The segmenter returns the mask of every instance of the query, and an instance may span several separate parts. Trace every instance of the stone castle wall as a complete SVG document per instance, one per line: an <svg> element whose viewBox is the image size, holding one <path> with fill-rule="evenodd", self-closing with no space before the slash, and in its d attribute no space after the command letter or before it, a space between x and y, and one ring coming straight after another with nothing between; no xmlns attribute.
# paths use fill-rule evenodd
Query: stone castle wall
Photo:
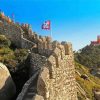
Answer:
<svg viewBox="0 0 100 100"><path fill-rule="evenodd" d="M34 76L38 70L40 70L38 74L37 76L36 74L36 80L32 79L34 77L30 77L29 82L26 82L27 86L27 88L25 85L21 93L23 96L18 97L18 100L25 100L28 96L29 92L28 90L33 87L31 87L31 84L36 83L34 87L35 87L37 92L34 92L34 94L42 96L44 99L45 100L77 100L77 94L76 87L75 74L74 61L72 47L71 43L64 42L60 43L56 41L51 41L53 40L49 37L45 37L39 36L38 35L31 32L31 33L27 30L28 33L26 34L21 27L22 26L12 23L8 23L4 20L1 20L0 23L0 33L7 35L11 40L17 47L26 48L30 49L32 53L30 53L30 60L29 64L30 68L30 76ZM35 54L34 51L34 47L37 51Z"/></svg>
<svg viewBox="0 0 100 100"><path fill-rule="evenodd" d="M23 48L28 48L26 49L33 47L35 44L26 38L23 37L24 32L21 28L20 25L13 23L9 23L4 20L1 19L0 22L0 34L3 34L7 36L12 42L14 44L18 47Z"/></svg>
<svg viewBox="0 0 100 100"><path fill-rule="evenodd" d="M3 21L2 22L0 25L0 33L1 33L9 37L11 41L15 44L16 44L16 46L20 47L21 45L21 29L14 24L8 24L7 22Z"/></svg>
<svg viewBox="0 0 100 100"><path fill-rule="evenodd" d="M30 56L30 72L31 76L32 76L36 75L37 71L39 71L37 80L34 80L32 77L29 79L33 80L29 82L31 83L26 84L29 86L27 87L24 86L24 89L21 91L25 91L23 92L25 93L21 92L22 93L18 96L18 100L26 100L26 98L29 99L28 97L30 93L30 91L34 85L30 85L33 83L38 84L35 87L37 88L34 90L38 91L33 93L36 94L33 96L37 95L42 96L44 100L77 100L77 92L76 88L75 73L73 54L72 49L72 45L69 43L62 43L57 46L49 57L45 57L45 56L33 53ZM38 99L34 99L32 100L36 100Z"/></svg>
<svg viewBox="0 0 100 100"><path fill-rule="evenodd" d="M51 56L48 58L47 65L46 67L40 75L39 79L38 80L37 86L38 94L43 96L44 98L44 100L77 100L76 88L75 73L73 58L72 50L71 46L72 45L66 44L70 46L69 47L70 51L69 51L65 53L65 49L64 46L61 45L58 49L58 47L56 48L55 49ZM43 82L42 83L44 82L45 83L41 85L41 78ZM66 56L66 53L67 53L70 52L69 56L68 53ZM41 92L43 91L44 88L45 93Z"/></svg>

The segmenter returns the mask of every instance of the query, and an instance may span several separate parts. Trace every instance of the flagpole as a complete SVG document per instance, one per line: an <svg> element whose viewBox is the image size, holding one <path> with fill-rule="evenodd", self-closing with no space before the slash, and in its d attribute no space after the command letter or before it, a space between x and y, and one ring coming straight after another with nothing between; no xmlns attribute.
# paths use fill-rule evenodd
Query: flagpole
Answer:
<svg viewBox="0 0 100 100"><path fill-rule="evenodd" d="M52 29L51 27L50 33L51 39L52 37Z"/></svg>
<svg viewBox="0 0 100 100"><path fill-rule="evenodd" d="M52 39L52 23L50 29L51 27L50 31L50 35ZM51 22L50 21L50 23L51 23Z"/></svg>

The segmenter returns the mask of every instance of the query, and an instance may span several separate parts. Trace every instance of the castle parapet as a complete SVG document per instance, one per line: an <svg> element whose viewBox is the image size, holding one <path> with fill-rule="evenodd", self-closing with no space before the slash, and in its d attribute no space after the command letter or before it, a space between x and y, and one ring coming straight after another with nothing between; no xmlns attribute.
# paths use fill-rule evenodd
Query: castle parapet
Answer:
<svg viewBox="0 0 100 100"><path fill-rule="evenodd" d="M21 24L21 25L18 23L14 23L10 24L8 23L12 21L11 20L10 18L5 16L3 12L1 13L0 13L2 18L3 18L6 20L3 22L3 26L1 28L1 32L6 34L10 36L11 40L18 45L21 44L22 44L23 49L26 43L27 44L28 42L32 44L36 44L37 50L38 53L44 56L49 56L53 53L56 48L57 48L61 51L60 52L62 58L64 54L67 55L71 55L72 53L72 47L71 43L65 42L59 43L61 42L56 41L52 41L52 38L48 36L43 36L45 37L37 35L35 32L30 31L30 29L31 29L29 24ZM21 41L21 38L25 38L23 39ZM2 21L1 23L0 25L2 25ZM20 42L25 42L23 43ZM27 42L26 40L27 38ZM34 43L31 43L32 42ZM28 48L28 45L27 46Z"/></svg>
<svg viewBox="0 0 100 100"><path fill-rule="evenodd" d="M5 16L4 12L0 12L0 19L2 19L2 20L7 22L8 23L12 23L13 22L9 16Z"/></svg>
<svg viewBox="0 0 100 100"><path fill-rule="evenodd" d="M52 50L51 49L51 44L52 46L51 41L49 37L43 37L39 36L38 42L39 40L38 45L38 50L39 54L49 56L50 55Z"/></svg>
<svg viewBox="0 0 100 100"><path fill-rule="evenodd" d="M4 12L0 12L0 18L4 19L5 17L5 16Z"/></svg>
<svg viewBox="0 0 100 100"><path fill-rule="evenodd" d="M64 42L60 43L57 41L53 41L53 43L49 37L39 37L38 48L38 50L39 54L43 55L46 56L44 55L50 56L50 54L52 54L55 49L55 48L59 48L62 56L63 55L65 54L66 55L71 55L73 53L72 48L72 44L68 42Z"/></svg>
<svg viewBox="0 0 100 100"><path fill-rule="evenodd" d="M69 55L72 54L73 50L72 52L72 44L69 42L64 42L64 40L61 44L64 46L65 50L65 55Z"/></svg>
<svg viewBox="0 0 100 100"><path fill-rule="evenodd" d="M66 100L66 98L69 100L77 100L76 86L75 77L74 59L73 58L72 44L68 42L64 42L52 41L52 38L47 36L43 37L38 35L34 32L35 33L30 34L29 30L27 29L27 25L24 25L22 26L15 23L13 23L9 24L6 19L2 20L1 19L0 32L1 33L9 37L10 39L17 47L31 49L28 51L30 51L28 63L30 68L29 71L29 75L32 76L29 80L25 85L25 86L22 90L22 92L18 99L16 100L24 100L26 99L25 96L29 96L30 91L27 90L29 89L33 90L33 88L35 88L35 94L41 95L44 99L45 100ZM2 17L4 16L2 13ZM35 83L35 84L32 83L36 82ZM23 26L24 28L22 28ZM25 28L25 30L23 29ZM42 100L41 98L40 100ZM37 52L34 52L35 51ZM33 86L34 84L34 87ZM34 96L34 93L33 94Z"/></svg>

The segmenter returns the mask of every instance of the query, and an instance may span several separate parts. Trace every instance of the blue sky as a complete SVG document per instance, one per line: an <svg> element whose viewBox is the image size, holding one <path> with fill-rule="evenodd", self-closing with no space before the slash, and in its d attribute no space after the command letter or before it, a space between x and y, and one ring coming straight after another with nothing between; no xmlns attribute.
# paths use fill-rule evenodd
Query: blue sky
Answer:
<svg viewBox="0 0 100 100"><path fill-rule="evenodd" d="M46 31L41 29L41 27L42 23L46 20L51 20L52 26L52 34L53 40L64 41L68 41L72 42L74 50L76 50L80 49L85 46L89 44L91 40L96 40L96 36L99 35L100 35L100 0L0 0L0 9L5 12L5 14L11 17L12 13L14 13L16 22L24 23L28 23L32 25L33 31L34 31L41 35L50 35L50 31Z"/></svg>

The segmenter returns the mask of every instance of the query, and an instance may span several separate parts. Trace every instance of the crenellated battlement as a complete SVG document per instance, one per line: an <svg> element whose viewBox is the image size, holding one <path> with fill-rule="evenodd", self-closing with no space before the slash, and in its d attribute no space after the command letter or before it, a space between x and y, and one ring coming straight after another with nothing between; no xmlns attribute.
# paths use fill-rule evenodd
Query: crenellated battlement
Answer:
<svg viewBox="0 0 100 100"><path fill-rule="evenodd" d="M14 23L11 21L9 23L8 19L11 20L11 19L5 16L5 15L2 11L0 14L1 20L0 29L0 33L2 33L8 36L15 45L22 48L26 48L33 49L35 44L35 48L37 48L39 54L46 56L50 56L53 52L56 49L54 48L58 48L62 50L61 48L65 47L63 48L66 49L60 52L65 52L66 55L68 55L72 53L72 47L71 43L63 42L59 43L58 41L52 41L52 38L48 36L40 36L32 31L32 29L31 29L29 24L24 24Z"/></svg>
<svg viewBox="0 0 100 100"><path fill-rule="evenodd" d="M42 100L77 100L77 95L76 86L75 75L74 60L73 55L72 44L68 42L64 42L52 41L52 38L47 36L41 36L32 31L32 30L29 25L29 24L21 24L8 21L8 18L6 21L5 18L6 18L4 14L5 13L1 13L0 22L0 35L1 33L5 35L18 47L22 48L26 48L30 50L29 57L29 66L30 70L29 72L31 77L30 78L26 83L23 88L22 91L18 97L18 99L16 100L25 100L27 99L31 89L32 91L33 89L32 96L32 97L36 95L43 98ZM35 83L34 85L32 84Z"/></svg>
<svg viewBox="0 0 100 100"><path fill-rule="evenodd" d="M54 42L48 41L44 41L40 40L38 43L38 51L41 55L42 54L50 56L51 53L54 53L52 52L56 49L54 48L59 48L60 50L60 52L65 52L65 55L69 55L72 54L72 44L70 43L65 42L64 44L64 42L60 43L57 41L52 41Z"/></svg>
<svg viewBox="0 0 100 100"><path fill-rule="evenodd" d="M75 74L74 61L73 57L72 48L70 43L65 43L65 45L63 45L59 44L57 41L54 43L58 44L52 52L49 57L46 57L42 55L33 53L30 56L30 75L32 76L26 83L23 88L21 93L19 95L17 100L23 100L28 98L28 94L29 94L31 89L33 89L38 92L37 93L33 92L32 93L36 95L44 97L43 98L43 100L77 100L77 92L76 87ZM34 77L39 70L37 82L34 78ZM36 82L36 86L32 86L33 82ZM67 50L69 50L69 51L65 53L66 49L65 48L67 44ZM36 100L38 99L33 99Z"/></svg>
<svg viewBox="0 0 100 100"><path fill-rule="evenodd" d="M12 19L8 16L5 16L4 12L0 12L0 19L1 19L9 23L9 24L14 22L12 21L14 20L10 20Z"/></svg>

